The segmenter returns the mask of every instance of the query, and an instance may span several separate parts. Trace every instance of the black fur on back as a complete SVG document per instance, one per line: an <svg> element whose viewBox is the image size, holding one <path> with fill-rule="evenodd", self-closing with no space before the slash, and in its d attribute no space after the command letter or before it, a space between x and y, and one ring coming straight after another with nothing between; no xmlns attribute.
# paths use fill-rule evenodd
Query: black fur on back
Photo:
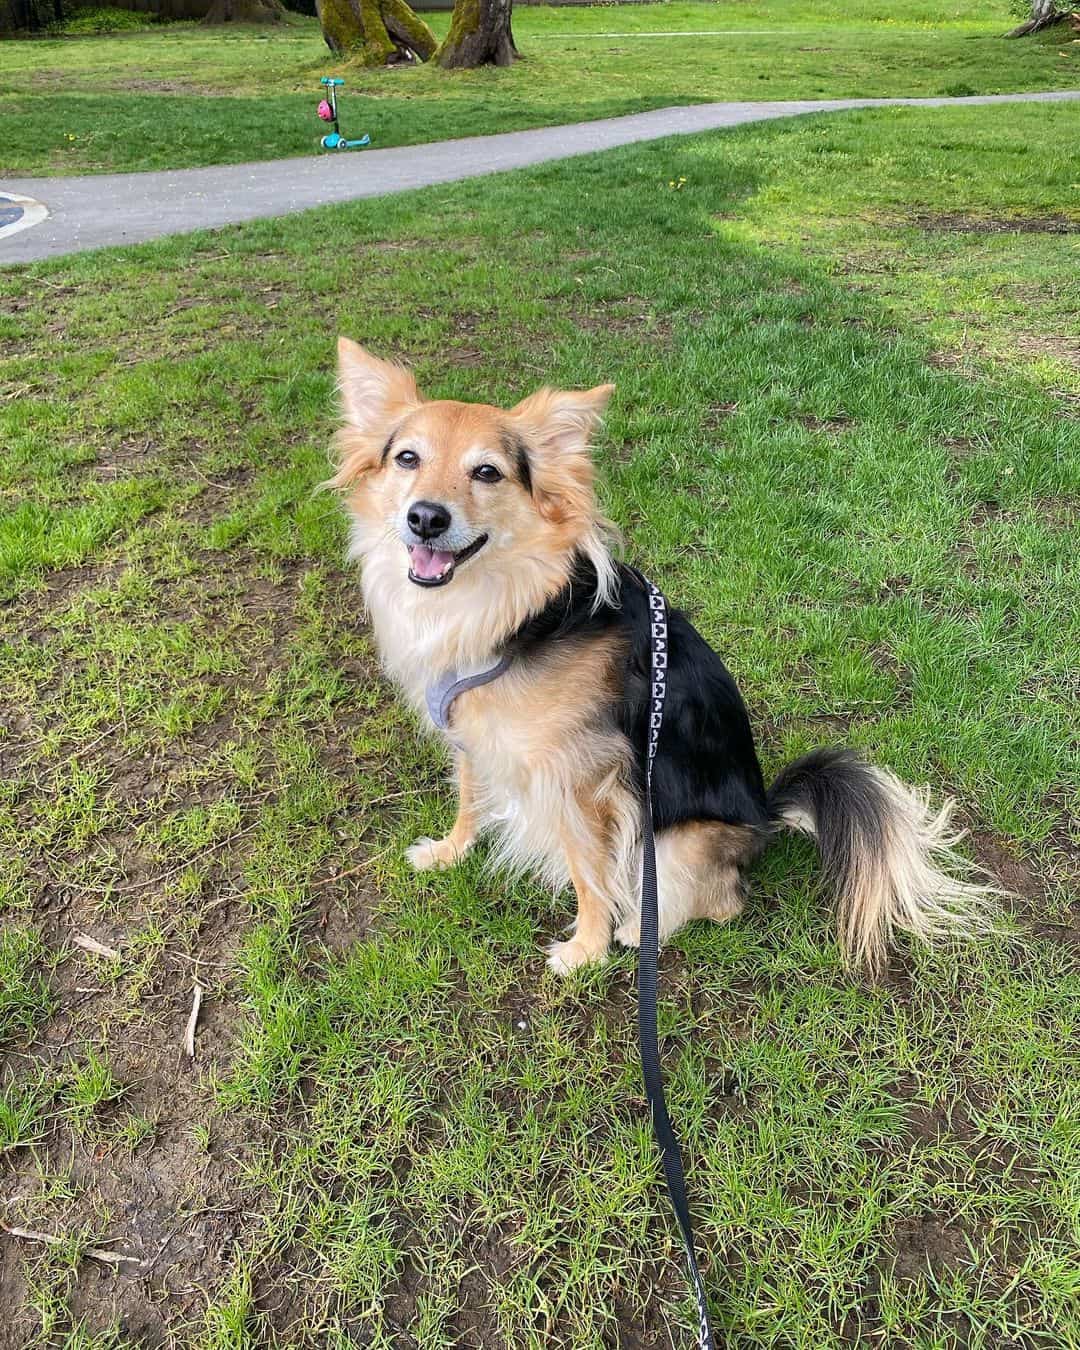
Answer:
<svg viewBox="0 0 1080 1350"><path fill-rule="evenodd" d="M721 660L680 610L668 609L669 643L667 689L664 716L653 772L654 816L658 832L689 820L715 820L767 830L771 822L748 715L735 683ZM619 594L617 603L597 603L596 569L586 558L578 557L568 586L516 632L509 649L523 658L561 642L586 640L616 632L626 641L627 657L622 697L612 713L632 746L637 790L643 793L650 685L651 630L647 594L635 570L618 563Z"/></svg>

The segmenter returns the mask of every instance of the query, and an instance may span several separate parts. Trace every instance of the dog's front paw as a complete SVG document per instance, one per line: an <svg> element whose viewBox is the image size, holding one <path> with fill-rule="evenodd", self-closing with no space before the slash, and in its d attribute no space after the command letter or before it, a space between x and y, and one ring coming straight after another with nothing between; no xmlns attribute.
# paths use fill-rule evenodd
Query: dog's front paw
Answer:
<svg viewBox="0 0 1080 1350"><path fill-rule="evenodd" d="M636 918L626 921L617 928L614 935L616 941L622 946L629 948L637 948L640 944L640 921Z"/></svg>
<svg viewBox="0 0 1080 1350"><path fill-rule="evenodd" d="M547 964L552 971L559 975L563 976L584 965L601 961L606 955L606 948L596 948L576 939L551 944L548 948Z"/></svg>
<svg viewBox="0 0 1080 1350"><path fill-rule="evenodd" d="M416 871L445 870L460 860L468 850L468 846L461 848L448 837L441 840L434 840L424 837L415 841L406 851L406 858Z"/></svg>

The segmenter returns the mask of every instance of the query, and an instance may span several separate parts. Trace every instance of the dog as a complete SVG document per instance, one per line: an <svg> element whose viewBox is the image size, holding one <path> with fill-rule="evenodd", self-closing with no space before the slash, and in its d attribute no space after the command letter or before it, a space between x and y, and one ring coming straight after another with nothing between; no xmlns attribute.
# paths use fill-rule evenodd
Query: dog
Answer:
<svg viewBox="0 0 1080 1350"><path fill-rule="evenodd" d="M441 726L455 754L458 814L446 838L416 840L407 856L417 870L449 868L487 831L494 836L494 864L537 871L553 888L574 887L578 908L571 936L548 947L548 964L560 975L604 958L612 940L638 945L644 784L650 673L650 614L642 578L611 555L612 528L599 511L590 443L614 386L574 392L543 388L511 408L423 398L410 371L342 337L337 354L343 424L336 437L336 471L328 484L342 495L350 523L349 557L360 564L363 593L383 667L425 724ZM817 749L786 767L766 788L747 711L731 674L684 614L670 610L667 697L654 766L652 791L662 943L691 919L730 922L744 906L747 869L783 827L812 837L839 903L839 935L845 963L872 978L882 975L897 930L925 940L985 927L992 888L969 879L972 866L956 853L950 801L934 812L926 796L846 749Z"/></svg>

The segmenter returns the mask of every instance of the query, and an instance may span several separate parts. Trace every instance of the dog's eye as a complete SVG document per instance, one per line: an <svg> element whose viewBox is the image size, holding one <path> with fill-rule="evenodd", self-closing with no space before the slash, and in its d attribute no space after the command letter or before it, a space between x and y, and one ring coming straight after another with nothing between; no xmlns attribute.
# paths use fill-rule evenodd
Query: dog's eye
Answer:
<svg viewBox="0 0 1080 1350"><path fill-rule="evenodd" d="M487 483L497 483L503 479L503 475L498 468L490 464L482 464L474 468L471 475L473 479Z"/></svg>
<svg viewBox="0 0 1080 1350"><path fill-rule="evenodd" d="M418 467L420 462L419 457L414 451L408 450L403 450L395 456L395 463L401 467L407 469L414 469Z"/></svg>

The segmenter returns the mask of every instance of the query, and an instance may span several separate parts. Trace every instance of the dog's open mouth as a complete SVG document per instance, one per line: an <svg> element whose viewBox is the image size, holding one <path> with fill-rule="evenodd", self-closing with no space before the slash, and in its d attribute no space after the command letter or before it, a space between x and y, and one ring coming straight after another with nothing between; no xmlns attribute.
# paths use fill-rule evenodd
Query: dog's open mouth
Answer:
<svg viewBox="0 0 1080 1350"><path fill-rule="evenodd" d="M457 567L476 554L488 540L487 534L482 534L457 554L450 551L434 549L422 544L408 544L408 551L410 560L409 579L416 584L425 587L437 587L447 584L452 578Z"/></svg>

